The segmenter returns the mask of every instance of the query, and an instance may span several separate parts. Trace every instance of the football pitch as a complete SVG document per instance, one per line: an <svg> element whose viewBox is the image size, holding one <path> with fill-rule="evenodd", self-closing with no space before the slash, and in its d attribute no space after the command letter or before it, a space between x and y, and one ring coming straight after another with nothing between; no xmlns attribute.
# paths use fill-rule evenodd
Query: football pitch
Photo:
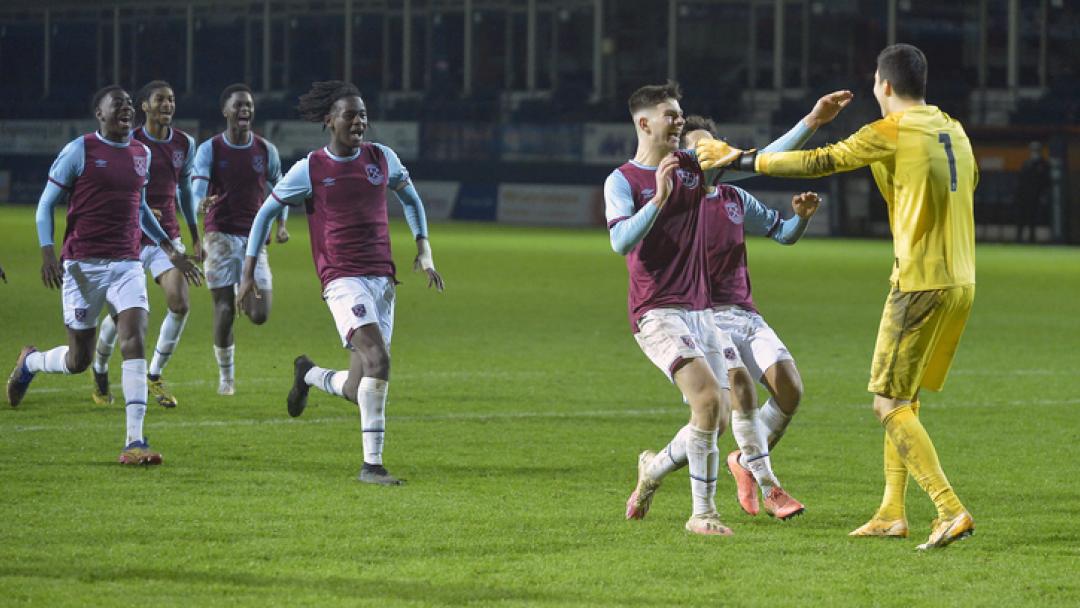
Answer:
<svg viewBox="0 0 1080 608"><path fill-rule="evenodd" d="M662 606L855 606L1080 605L1080 417L1080 249L980 245L975 307L944 393L924 395L922 417L953 485L977 521L975 537L930 555L914 551L929 532L933 506L913 482L907 491L911 539L850 539L846 534L874 513L882 487L882 433L864 389L892 257L888 241L810 240L786 248L761 238L749 243L756 302L795 356L807 388L802 407L772 458L779 478L808 511L787 523L743 514L736 503L734 483L722 465L716 502L733 538L694 538L683 530L691 503L685 468L666 479L645 521L624 521L624 503L635 482L638 451L661 448L688 417L679 395L637 348L626 321L626 265L610 249L605 230L528 229L485 224L433 224L431 245L448 290L437 295L410 266L415 250L403 221L392 226L399 285L388 413L386 464L407 486L378 488L354 481L362 459L356 406L314 390L304 416L290 420L284 408L295 356L305 352L323 367L344 368L347 361L314 274L304 219L293 217L289 244L270 247L275 303L267 326L236 322L237 395L217 396L209 292L195 289L188 328L164 376L179 399L179 408L149 408L145 433L166 460L159 468L127 468L115 463L124 439L123 407L91 403L91 376L37 376L21 406L0 411L0 605L315 606L339 605ZM6 376L22 344L48 348L65 342L59 294L42 287L32 207L0 207L0 261L10 280L0 288L0 371ZM164 311L162 292L152 282L148 350L152 349ZM114 395L121 391L118 352L111 368ZM730 431L721 438L721 454L734 448Z"/></svg>

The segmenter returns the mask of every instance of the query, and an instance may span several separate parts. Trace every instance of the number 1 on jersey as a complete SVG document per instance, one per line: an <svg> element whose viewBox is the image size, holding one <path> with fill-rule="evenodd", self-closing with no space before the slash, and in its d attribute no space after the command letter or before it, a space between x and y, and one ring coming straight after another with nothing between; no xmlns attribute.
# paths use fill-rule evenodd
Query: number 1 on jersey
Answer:
<svg viewBox="0 0 1080 608"><path fill-rule="evenodd" d="M951 138L948 133L939 133L938 141L943 144L947 156L950 174L950 189L953 193L957 191L957 175L955 158L952 147Z"/></svg>

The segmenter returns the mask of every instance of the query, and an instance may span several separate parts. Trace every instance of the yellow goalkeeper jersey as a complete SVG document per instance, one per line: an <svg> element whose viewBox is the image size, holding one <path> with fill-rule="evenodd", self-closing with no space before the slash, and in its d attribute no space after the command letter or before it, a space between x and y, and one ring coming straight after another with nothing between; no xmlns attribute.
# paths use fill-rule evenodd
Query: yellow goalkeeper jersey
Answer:
<svg viewBox="0 0 1080 608"><path fill-rule="evenodd" d="M922 105L891 114L864 127L843 141L812 150L768 153L758 153L755 169L760 173L784 177L816 177L852 170L869 165L878 187L888 206L889 221L894 243L894 265L891 280L902 291L920 291L975 284L973 196L978 180L978 171L969 140L961 124L934 106Z"/></svg>

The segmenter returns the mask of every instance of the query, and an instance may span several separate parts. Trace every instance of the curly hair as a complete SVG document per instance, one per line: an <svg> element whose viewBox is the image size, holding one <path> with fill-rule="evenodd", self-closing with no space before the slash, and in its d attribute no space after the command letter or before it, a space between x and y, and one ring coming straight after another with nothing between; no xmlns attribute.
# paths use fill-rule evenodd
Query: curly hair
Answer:
<svg viewBox="0 0 1080 608"><path fill-rule="evenodd" d="M298 98L298 104L296 108L301 118L307 121L315 123L323 123L335 103L340 99L348 97L360 97L361 93L357 87L351 83L338 80L314 82L310 90Z"/></svg>
<svg viewBox="0 0 1080 608"><path fill-rule="evenodd" d="M140 126L146 123L147 117L146 113L142 110L141 106L144 101L148 101L156 90L165 88L172 89L171 84L163 80L152 80L139 89L136 93L133 102L136 114L136 125Z"/></svg>

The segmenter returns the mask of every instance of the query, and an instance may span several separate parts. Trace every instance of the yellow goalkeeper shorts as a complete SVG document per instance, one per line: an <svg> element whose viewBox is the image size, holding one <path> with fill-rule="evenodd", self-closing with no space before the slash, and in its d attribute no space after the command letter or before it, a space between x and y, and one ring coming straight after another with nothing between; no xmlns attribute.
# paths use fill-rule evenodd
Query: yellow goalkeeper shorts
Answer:
<svg viewBox="0 0 1080 608"><path fill-rule="evenodd" d="M913 400L921 387L938 392L942 389L972 307L975 289L974 285L927 291L901 292L894 284L887 298L879 328L868 388L870 392L896 399Z"/></svg>

